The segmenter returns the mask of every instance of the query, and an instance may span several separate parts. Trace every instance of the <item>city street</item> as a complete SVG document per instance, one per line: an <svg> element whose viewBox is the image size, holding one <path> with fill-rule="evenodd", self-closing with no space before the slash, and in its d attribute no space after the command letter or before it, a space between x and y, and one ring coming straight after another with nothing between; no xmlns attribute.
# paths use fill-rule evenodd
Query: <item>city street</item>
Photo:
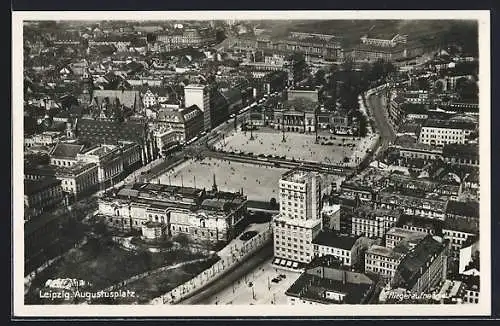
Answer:
<svg viewBox="0 0 500 326"><path fill-rule="evenodd" d="M395 133L393 129L388 120L386 105L387 100L384 94L384 91L370 95L367 100L369 108L371 111L375 121L379 133L381 137L380 151L383 152L395 138Z"/></svg>
<svg viewBox="0 0 500 326"><path fill-rule="evenodd" d="M204 304L240 304L244 305L249 304L287 304L287 299L285 293L288 288L299 278L301 272L295 272L277 269L271 264L273 258L271 258L256 266L253 270L242 276L230 284L224 289L200 302ZM281 274L287 277L277 282L271 281Z"/></svg>

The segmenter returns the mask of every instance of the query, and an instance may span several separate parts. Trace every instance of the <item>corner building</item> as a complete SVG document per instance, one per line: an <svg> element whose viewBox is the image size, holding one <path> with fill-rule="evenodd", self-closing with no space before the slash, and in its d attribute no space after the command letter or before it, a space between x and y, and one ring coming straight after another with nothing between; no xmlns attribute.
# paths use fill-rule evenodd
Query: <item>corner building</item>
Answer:
<svg viewBox="0 0 500 326"><path fill-rule="evenodd" d="M294 169L284 174L279 181L279 190L280 212L273 220L274 236L274 253L275 257L281 266L296 268L301 264L306 264L310 262L314 255L312 241L319 233L322 229L321 206L321 182L319 174L297 170Z"/></svg>

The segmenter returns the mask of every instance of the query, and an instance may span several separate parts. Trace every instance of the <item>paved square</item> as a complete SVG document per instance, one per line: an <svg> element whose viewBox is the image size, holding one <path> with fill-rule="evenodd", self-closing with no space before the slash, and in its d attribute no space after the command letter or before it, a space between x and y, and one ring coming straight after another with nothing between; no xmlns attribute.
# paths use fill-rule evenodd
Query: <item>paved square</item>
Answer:
<svg viewBox="0 0 500 326"><path fill-rule="evenodd" d="M227 152L243 152L248 153L270 155L284 156L288 159L294 159L302 161L318 162L329 164L335 164L342 163L345 156L351 158L355 148L360 141L355 140L351 137L344 137L329 135L322 135L322 137L327 137L327 140L320 139L319 143L315 143L315 134L304 134L289 132L284 133L286 141L282 142L283 136L281 132L269 129L263 129L253 132L254 139L250 141L250 132L234 131L226 136L214 145L216 148ZM333 143L331 145L321 145L321 142ZM353 144L353 147L347 146Z"/></svg>
<svg viewBox="0 0 500 326"><path fill-rule="evenodd" d="M202 188L211 189L213 182L213 176L215 173L216 182L219 190L236 192L243 188L244 194L251 200L268 201L274 196L278 201L278 186L281 175L287 171L287 169L270 167L261 165L233 162L211 158L206 158L202 161L197 161L191 160L183 163L159 177L160 183L181 186L181 185L194 187L196 182L196 188Z"/></svg>

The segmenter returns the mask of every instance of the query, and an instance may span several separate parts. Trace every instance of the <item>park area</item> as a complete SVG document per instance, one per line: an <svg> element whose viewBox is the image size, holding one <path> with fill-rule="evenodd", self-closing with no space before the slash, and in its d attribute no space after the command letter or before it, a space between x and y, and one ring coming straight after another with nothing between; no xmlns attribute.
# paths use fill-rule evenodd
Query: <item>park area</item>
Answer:
<svg viewBox="0 0 500 326"><path fill-rule="evenodd" d="M266 127L252 132L254 139L250 140L251 136L249 131L235 131L221 139L214 145L215 149L230 153L251 153L256 156L259 155L269 155L281 157L291 160L315 162L327 164L343 164L346 157L352 162L359 161L356 157L360 159L369 147L365 146L365 141L360 141L360 138L338 136L327 134L320 135L317 144L315 134L305 134L289 132L285 132L285 142L283 142L283 133Z"/></svg>
<svg viewBox="0 0 500 326"><path fill-rule="evenodd" d="M145 279L140 279L136 282L143 282L141 291L137 290L139 297L135 298L145 300L148 295L156 296L158 291L168 290L187 280L206 268L203 259L208 258L207 254L195 252L183 248L154 253L144 250L127 250L114 242L108 237L92 238L81 248L71 250L59 261L38 274L33 281L30 288L25 297L25 304L65 303L61 300L40 299L40 290L44 289L47 279L64 279L68 278L82 280L90 283L88 291L99 291L116 285L136 275L155 270L162 267L178 264L179 268L173 268L157 273L152 273L152 278L161 283L145 280L149 275ZM179 263L192 261L196 263L184 265ZM135 290L139 287L132 284Z"/></svg>
<svg viewBox="0 0 500 326"><path fill-rule="evenodd" d="M278 199L277 191L280 177L287 169L271 167L263 165L235 162L227 160L222 160L208 157L200 161L190 160L181 164L159 177L160 183L181 186L181 185L208 189L212 189L214 175L219 190L233 192L240 191L243 187L243 192L251 200L263 201L267 202L273 197Z"/></svg>

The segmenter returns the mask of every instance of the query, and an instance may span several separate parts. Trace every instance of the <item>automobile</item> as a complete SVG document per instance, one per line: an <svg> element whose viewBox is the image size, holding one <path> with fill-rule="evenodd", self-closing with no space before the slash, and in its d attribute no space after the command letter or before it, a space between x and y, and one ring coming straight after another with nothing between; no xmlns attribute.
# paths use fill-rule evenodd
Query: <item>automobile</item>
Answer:
<svg viewBox="0 0 500 326"><path fill-rule="evenodd" d="M278 278L273 278L272 281L274 283L279 283L280 281L280 279Z"/></svg>
<svg viewBox="0 0 500 326"><path fill-rule="evenodd" d="M230 118L234 118L235 116L234 112L233 114L230 115Z"/></svg>
<svg viewBox="0 0 500 326"><path fill-rule="evenodd" d="M286 279L286 275L284 274L280 274L279 277L283 279Z"/></svg>

